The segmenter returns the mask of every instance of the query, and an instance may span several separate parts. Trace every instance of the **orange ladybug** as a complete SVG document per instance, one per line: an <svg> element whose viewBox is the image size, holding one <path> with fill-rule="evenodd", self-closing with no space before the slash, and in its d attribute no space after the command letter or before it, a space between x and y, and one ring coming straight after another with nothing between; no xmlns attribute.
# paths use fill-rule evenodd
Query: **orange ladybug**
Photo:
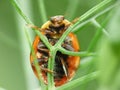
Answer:
<svg viewBox="0 0 120 90"><path fill-rule="evenodd" d="M64 84L71 80L75 74L76 71L79 66L80 62L80 57L78 56L71 56L63 54L62 53L58 51L56 54L55 59L54 70L52 71L48 70L48 62L49 54L49 50L45 45L40 39L39 36L36 36L32 46L33 46L35 52L40 68L43 79L45 84L49 84L47 82L47 73L49 72L53 73L54 77L54 82L56 87ZM51 45L55 45L55 44L59 39L65 31L71 24L68 20L64 19L64 16L60 15L56 16L54 16L50 18L50 20L46 22L46 23L42 25L41 30L42 34L46 36L48 40ZM76 37L73 33L69 33L69 34L64 41L62 45L63 48L67 50L76 52L79 51L79 46L78 41ZM32 68L36 76L38 77L37 71L36 71L33 58L31 54L30 55L30 60Z"/></svg>

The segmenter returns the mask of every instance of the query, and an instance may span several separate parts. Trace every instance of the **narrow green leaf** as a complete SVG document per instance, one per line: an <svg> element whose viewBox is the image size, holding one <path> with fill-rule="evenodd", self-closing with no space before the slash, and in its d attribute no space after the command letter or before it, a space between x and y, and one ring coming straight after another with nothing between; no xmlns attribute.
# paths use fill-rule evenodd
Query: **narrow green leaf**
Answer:
<svg viewBox="0 0 120 90"><path fill-rule="evenodd" d="M116 7L113 11L113 15L110 19L110 21L108 25L109 35L110 33L110 38L102 38L98 45L97 50L99 54L99 56L95 59L99 60L96 62L96 66L101 72L99 79L99 90L104 90L102 89L109 90L119 90L120 88L120 27L119 29L120 25L120 6ZM119 1L115 3L120 3L120 1L118 0Z"/></svg>
<svg viewBox="0 0 120 90"><path fill-rule="evenodd" d="M76 27L84 20L94 13L98 10L102 8L104 6L114 0L105 0L103 1L89 10L84 14L80 17L80 18L75 24L71 26L67 29L59 40L55 45L56 46L57 46L61 45L64 40L69 33Z"/></svg>
<svg viewBox="0 0 120 90"><path fill-rule="evenodd" d="M45 8L44 1L46 0L38 0L39 5L39 9L41 14L40 14L42 18L41 18L43 23L45 23L47 21L47 17Z"/></svg>
<svg viewBox="0 0 120 90"><path fill-rule="evenodd" d="M30 24L34 25L30 20L24 13L19 6L16 0L10 0L13 5L22 18L25 20L28 25L32 25ZM51 44L49 44L49 43L45 36L38 30L33 29L35 32L41 39L48 48L50 48Z"/></svg>
<svg viewBox="0 0 120 90"><path fill-rule="evenodd" d="M17 1L15 0L10 0L10 1L17 11L21 16L28 24L32 24L32 22L30 20L23 12L20 8L20 6L19 6Z"/></svg>
<svg viewBox="0 0 120 90"><path fill-rule="evenodd" d="M79 31L83 29L80 29L81 27L85 25L89 22L91 21L91 19L95 19L105 13L109 11L119 5L119 3L116 4L116 3L106 8L102 11L97 14L93 15L90 19L84 21L84 22L81 23L72 30L72 32L77 32L79 28Z"/></svg>
<svg viewBox="0 0 120 90"><path fill-rule="evenodd" d="M65 11L66 15L65 16L69 19L67 20L71 20L70 21L74 19L74 17L73 17L75 14L76 10L79 5L79 0L74 0L74 3L73 0L68 0L68 4L66 12Z"/></svg>
<svg viewBox="0 0 120 90"><path fill-rule="evenodd" d="M26 29L25 28L25 32L28 43L31 50L31 55L33 56L35 67L38 74L39 82L39 83L41 86L43 90L45 89L45 87L42 77L40 68L38 63L37 58L35 54L34 50L32 46L30 38Z"/></svg>
<svg viewBox="0 0 120 90"><path fill-rule="evenodd" d="M101 28L104 35L108 37L109 37L109 34L106 29L105 31L105 28L104 28L94 19L91 20L91 21L95 27L96 25L97 28Z"/></svg>

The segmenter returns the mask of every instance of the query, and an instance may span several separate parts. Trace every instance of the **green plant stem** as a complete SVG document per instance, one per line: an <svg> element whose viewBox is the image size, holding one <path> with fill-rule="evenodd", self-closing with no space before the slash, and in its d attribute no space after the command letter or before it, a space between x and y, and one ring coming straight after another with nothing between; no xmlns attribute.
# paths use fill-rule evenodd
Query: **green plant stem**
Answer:
<svg viewBox="0 0 120 90"><path fill-rule="evenodd" d="M32 22L30 20L23 12L20 8L20 6L19 6L17 1L15 0L10 0L10 1L17 11L26 22L28 24L32 24Z"/></svg>
<svg viewBox="0 0 120 90"><path fill-rule="evenodd" d="M87 50L89 53L92 49L93 51L93 49L95 46L100 37L102 33L101 27L100 29L98 29L96 33L89 46Z"/></svg>
<svg viewBox="0 0 120 90"><path fill-rule="evenodd" d="M87 50L89 52L91 52L91 49L92 51L95 46L96 46L97 42L101 36L102 35L103 35L102 31L103 33L102 29L104 29L101 27L104 26L105 26L107 20L109 20L110 15L106 18L105 19L102 24L102 26L100 26L98 26L98 30L97 31L90 44ZM96 23L95 20L94 23ZM106 37L109 38L109 37L110 36Z"/></svg>
<svg viewBox="0 0 120 90"><path fill-rule="evenodd" d="M88 56L92 56L96 54L94 53L82 52L75 52L69 51L61 47L60 49L59 47L59 51L63 53L64 54L70 55L73 56L79 56L83 57Z"/></svg>
<svg viewBox="0 0 120 90"><path fill-rule="evenodd" d="M38 0L39 5L40 3L39 8L41 13L41 17L43 18L41 18L43 23L45 23L47 21L47 17L45 8L44 4L44 0Z"/></svg>
<svg viewBox="0 0 120 90"><path fill-rule="evenodd" d="M77 7L79 6L79 0L74 0L74 3L73 0L69 0L68 3L67 9L65 13L66 13L65 16L66 18L67 16L67 19L71 21L71 19L72 21L74 17L73 16L75 15ZM72 8L71 9L71 7L72 7Z"/></svg>
<svg viewBox="0 0 120 90"><path fill-rule="evenodd" d="M37 58L35 54L35 52L32 46L30 38L26 29L25 30L26 38L27 38L29 45L29 46L31 49L31 54L33 58L36 70L38 74L39 82L39 83L43 89L44 87L44 83L42 79L41 71L38 64Z"/></svg>
<svg viewBox="0 0 120 90"><path fill-rule="evenodd" d="M104 1L95 6L91 9L89 10L84 14L80 17L80 18L75 24L71 26L67 29L59 40L55 45L56 46L60 46L68 34L76 27L84 20L94 13L98 10L102 8L104 6L112 1L113 0L104 0Z"/></svg>
<svg viewBox="0 0 120 90"><path fill-rule="evenodd" d="M97 14L92 16L91 18L81 23L72 30L72 32L77 32L79 28L79 31L82 30L80 28L87 24L88 23L93 19L95 19L105 13L109 11L118 5L120 4L118 3L116 4L114 4L108 7L104 10Z"/></svg>
<svg viewBox="0 0 120 90"><path fill-rule="evenodd" d="M98 28L101 28L104 35L108 37L109 37L109 32L108 34L107 30L105 30L94 18L93 20L92 18L91 23Z"/></svg>
<svg viewBox="0 0 120 90"><path fill-rule="evenodd" d="M32 50L31 53L35 62L33 63L35 63L35 67L37 71L39 80L39 84L40 84L42 88L44 88L44 84L42 79L41 76L42 78L40 71L40 70L36 57L34 50L31 45L32 45L28 34L27 31L25 31L27 39L28 39L29 46L31 49ZM23 12L20 8L16 0L10 0L10 1L13 5L17 11L25 21L27 24L32 24L32 22L30 20Z"/></svg>
<svg viewBox="0 0 120 90"><path fill-rule="evenodd" d="M55 47L51 48L50 53L50 57L48 61L48 69L52 71L53 71L54 67L54 63L55 59L56 51L54 48ZM48 89L46 90L55 90L54 84L54 80L53 76L54 72L52 73L48 73Z"/></svg>
<svg viewBox="0 0 120 90"><path fill-rule="evenodd" d="M17 11L26 22L27 24L31 24L34 25L30 20L23 12L18 5L17 1L15 0L10 0L13 5ZM47 39L40 31L33 29L35 32L37 34L47 47L49 50L51 46L51 43L50 45Z"/></svg>
<svg viewBox="0 0 120 90"><path fill-rule="evenodd" d="M84 76L72 81L73 82L70 82L66 84L61 87L58 87L57 90L73 90L73 88L74 88L85 83L95 79L98 77L99 73L99 71L95 71L97 72L94 72Z"/></svg>
<svg viewBox="0 0 120 90"><path fill-rule="evenodd" d="M92 14L96 12L96 11L100 9L104 6L114 0L105 0L103 1L97 5L92 8L84 14L81 16L79 21L81 21L85 19L87 18L85 17L88 17Z"/></svg>

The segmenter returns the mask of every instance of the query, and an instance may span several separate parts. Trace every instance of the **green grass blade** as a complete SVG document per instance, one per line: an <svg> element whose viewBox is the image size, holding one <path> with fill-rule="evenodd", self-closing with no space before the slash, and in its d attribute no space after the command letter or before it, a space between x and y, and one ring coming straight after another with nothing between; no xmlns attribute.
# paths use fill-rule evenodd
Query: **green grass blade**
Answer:
<svg viewBox="0 0 120 90"><path fill-rule="evenodd" d="M92 51L95 47L100 38L103 34L102 32L104 32L102 30L110 16L108 16L103 22L101 25L103 26L99 26L94 37L93 38L87 50L88 52ZM109 36L106 38L109 38L110 34Z"/></svg>
<svg viewBox="0 0 120 90"><path fill-rule="evenodd" d="M68 18L69 21L70 19L70 21L74 19L74 17L73 17L75 14L77 8L79 4L79 0L76 0L72 1L74 0L69 0L68 3L67 9L65 13L67 14L64 16Z"/></svg>
<svg viewBox="0 0 120 90"><path fill-rule="evenodd" d="M80 17L80 18L75 24L71 26L67 29L59 40L55 45L56 46L57 46L61 45L64 40L69 33L76 27L84 20L94 13L98 10L102 8L104 6L114 0L104 0L104 1L95 6L91 9L89 10L84 14Z"/></svg>
<svg viewBox="0 0 120 90"><path fill-rule="evenodd" d="M85 19L94 13L98 10L100 9L109 3L115 0L105 0L103 1L89 10L84 14L81 16L79 21L81 21Z"/></svg>
<svg viewBox="0 0 120 90"><path fill-rule="evenodd" d="M39 81L39 85L40 84L42 89L44 90L45 86L43 81L40 68L38 63L37 58L36 56L33 48L32 45L30 38L26 29L25 28L25 32L28 43L31 50L31 54L33 57L36 70L38 74Z"/></svg>
<svg viewBox="0 0 120 90"><path fill-rule="evenodd" d="M17 1L15 0L10 0L10 1L13 5L17 11L28 24L32 24L32 22L30 20L23 12L20 8L20 6L19 6Z"/></svg>
<svg viewBox="0 0 120 90"><path fill-rule="evenodd" d="M25 23L32 25L30 24L34 25L30 20L23 12L18 5L18 4L16 0L10 0L13 5L22 18L27 22ZM47 39L40 31L36 30L35 31L35 32L41 39L48 48L50 48L51 44L50 45ZM34 29L33 28L33 30L34 30Z"/></svg>
<svg viewBox="0 0 120 90"><path fill-rule="evenodd" d="M72 30L72 32L77 32L79 28L79 32L81 29L80 28L87 24L87 23L91 21L91 19L95 19L105 13L109 11L119 5L119 3L116 4L116 3L106 8L102 11L97 14L93 15L90 19L86 20L85 21L81 23Z"/></svg>
<svg viewBox="0 0 120 90"><path fill-rule="evenodd" d="M39 9L41 14L40 14L42 18L41 18L43 23L45 23L47 21L47 17L45 8L44 1L46 0L38 0L39 5Z"/></svg>
<svg viewBox="0 0 120 90"><path fill-rule="evenodd" d="M92 18L91 23L98 28L101 28L104 35L108 37L109 37L109 34L106 29L105 31L105 27L104 29L94 18L93 20Z"/></svg>

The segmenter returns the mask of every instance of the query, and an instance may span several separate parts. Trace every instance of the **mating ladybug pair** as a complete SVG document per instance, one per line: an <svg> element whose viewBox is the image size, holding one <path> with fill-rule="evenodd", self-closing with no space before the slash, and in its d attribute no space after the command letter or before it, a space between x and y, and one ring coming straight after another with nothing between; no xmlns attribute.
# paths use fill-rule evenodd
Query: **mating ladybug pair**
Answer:
<svg viewBox="0 0 120 90"><path fill-rule="evenodd" d="M56 54L55 59L54 69L55 70L51 71L47 68L48 66L48 58L50 57L49 54L49 50L41 40L39 37L40 36L36 36L34 41L33 44L33 48L38 61L42 76L45 84L47 84L47 73L53 73L54 77L55 86L60 86L71 80L75 73L79 65L80 61L80 57L78 56L71 56L63 54L62 53L58 51ZM58 15L60 16L57 16L51 17L49 21L48 21L43 25L42 26L40 30L41 33L46 36L48 40L51 45L55 45L56 43L67 29L71 24L68 20L64 19L64 16ZM69 33L69 34L64 41L62 45L63 48L67 50L76 52L79 51L79 47L77 38L76 37L73 33ZM35 67L34 62L34 60L32 55L30 55L30 59L31 65L33 70L36 75L37 77L38 75L38 74ZM34 26L33 28L35 28Z"/></svg>

